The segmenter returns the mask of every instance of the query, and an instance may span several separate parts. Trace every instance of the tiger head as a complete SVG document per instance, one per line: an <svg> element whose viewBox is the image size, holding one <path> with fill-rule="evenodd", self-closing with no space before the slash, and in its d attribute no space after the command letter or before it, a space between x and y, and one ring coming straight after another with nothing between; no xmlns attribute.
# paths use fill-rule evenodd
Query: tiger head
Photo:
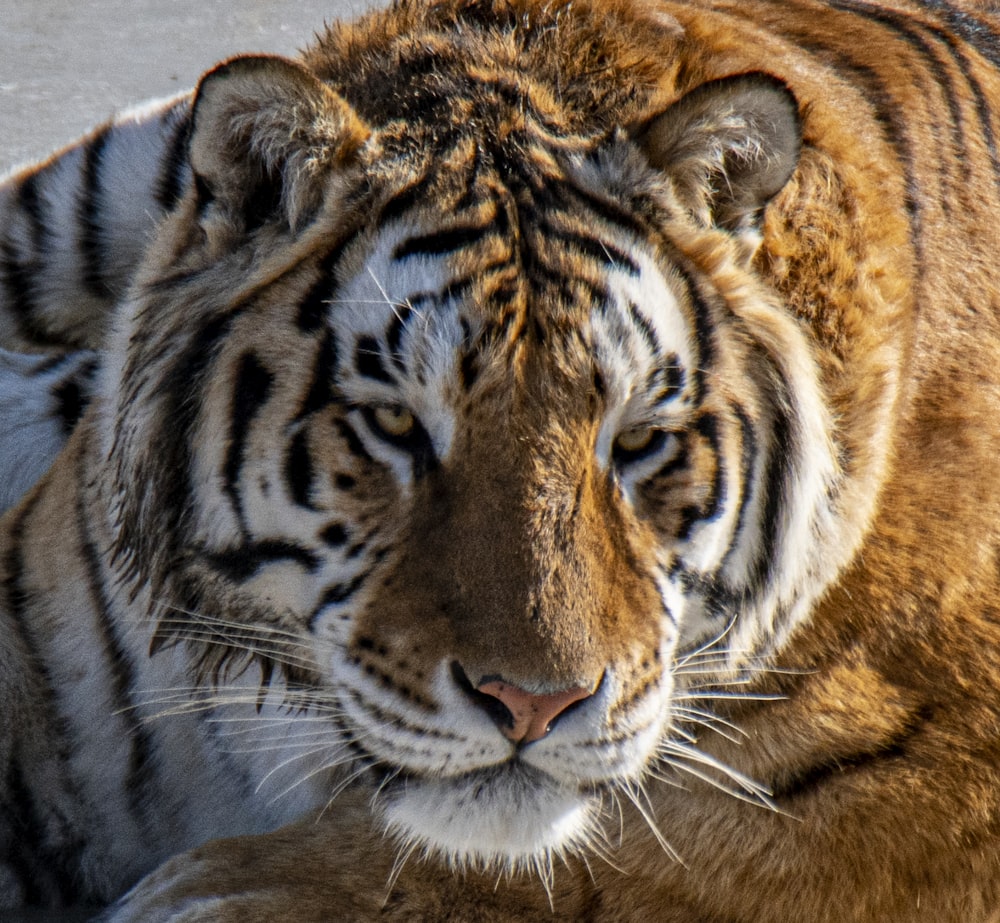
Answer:
<svg viewBox="0 0 1000 923"><path fill-rule="evenodd" d="M268 56L232 59L204 77L192 108L190 192L159 233L119 324L104 386L103 435L117 565L132 585L150 588L160 641L183 640L199 671L222 685L245 654L282 677L288 721L319 716L337 730L330 763L348 759L379 786L376 804L396 836L460 863L524 865L595 840L603 810L667 763L686 759L683 700L689 683L751 671L782 643L852 552L865 511L837 509L841 475L809 339L765 281L755 259L764 209L794 172L800 148L798 105L781 81L756 72L653 92L646 64L594 46L593 31L546 21L470 33L426 9L403 37L382 31L379 18L326 35L301 64ZM590 73L602 54L607 80L597 89Z"/></svg>

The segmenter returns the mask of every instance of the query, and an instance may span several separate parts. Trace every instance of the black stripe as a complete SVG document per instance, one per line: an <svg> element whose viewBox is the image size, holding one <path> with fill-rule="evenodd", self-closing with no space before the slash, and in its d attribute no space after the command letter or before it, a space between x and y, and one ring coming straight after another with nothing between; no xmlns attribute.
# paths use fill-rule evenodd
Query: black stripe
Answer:
<svg viewBox="0 0 1000 923"><path fill-rule="evenodd" d="M68 436L75 427L90 400L89 390L83 386L90 384L98 367L97 359L91 359L81 364L71 376L60 381L51 392L55 405L55 412L60 421L63 433Z"/></svg>
<svg viewBox="0 0 1000 923"><path fill-rule="evenodd" d="M82 281L84 286L92 295L104 299L112 297L113 291L108 280L101 220L102 216L103 194L101 173L103 153L110 136L110 126L103 126L86 143L83 150L82 183L78 209L79 238L78 244L82 260Z"/></svg>
<svg viewBox="0 0 1000 923"><path fill-rule="evenodd" d="M430 192L433 182L433 177L432 173L426 173L418 180L389 198L382 206L373 225L377 227L385 227L415 207L422 205L424 200Z"/></svg>
<svg viewBox="0 0 1000 923"><path fill-rule="evenodd" d="M308 441L308 434L304 429L300 429L294 435L287 450L284 468L285 479L293 500L298 506L311 510L318 509L311 497L315 479L315 473Z"/></svg>
<svg viewBox="0 0 1000 923"><path fill-rule="evenodd" d="M698 356L691 371L694 403L700 404L704 396L704 374L715 362L717 352L715 338L716 326L711 307L705 295L698 285L695 276L678 253L672 261L674 270L684 282L694 321L694 331L698 352Z"/></svg>
<svg viewBox="0 0 1000 923"><path fill-rule="evenodd" d="M649 227L642 222L641 216L625 209L617 202L600 198L592 192L580 188L564 180L554 180L548 188L554 199L564 207L573 210L582 206L585 211L599 217L603 222L621 229L631 236L641 239L646 238L651 230L660 230L656 225Z"/></svg>
<svg viewBox="0 0 1000 923"><path fill-rule="evenodd" d="M628 308L629 316L654 360L661 358L662 348L659 339L654 328L635 303L629 301Z"/></svg>
<svg viewBox="0 0 1000 923"><path fill-rule="evenodd" d="M349 535L344 525L338 522L334 522L325 527L320 533L319 538L327 545L333 547L339 547L347 543Z"/></svg>
<svg viewBox="0 0 1000 923"><path fill-rule="evenodd" d="M310 630L314 629L316 621L325 609L332 605L338 604L348 601L361 587L369 575L369 572L363 572L347 582L339 583L328 587L324 592L319 603L309 618L309 626Z"/></svg>
<svg viewBox="0 0 1000 923"><path fill-rule="evenodd" d="M719 443L719 422L716 416L710 413L703 413L696 422L694 429L709 444L715 460L715 469L711 487L701 507L691 506L685 507L681 512L681 524L678 530L678 538L687 539L696 524L713 521L721 515L727 498L726 469Z"/></svg>
<svg viewBox="0 0 1000 923"><path fill-rule="evenodd" d="M756 435L753 422L743 407L736 405L733 410L739 422L741 439L740 498L737 518L733 532L733 541L719 569L725 569L730 556L735 553L744 529L749 505L754 493L752 480L757 451Z"/></svg>
<svg viewBox="0 0 1000 923"><path fill-rule="evenodd" d="M4 582L5 603L4 607L15 623L20 624L27 617L28 595L24 583L27 570L27 564L23 556L23 547L26 527L42 494L36 493L20 507L8 530L10 541L4 561L6 574ZM27 644L28 649L32 650L32 645Z"/></svg>
<svg viewBox="0 0 1000 923"><path fill-rule="evenodd" d="M827 66L831 66L845 77L851 75L874 110L875 116L886 140L894 150L901 165L906 193L904 203L911 224L909 239L914 249L916 273L923 272L923 213L921 205L922 190L914 174L914 157L905 117L878 71L871 67L860 64L826 44L817 42L812 35L792 34L801 51L811 53Z"/></svg>
<svg viewBox="0 0 1000 923"><path fill-rule="evenodd" d="M686 372L681 363L680 357L674 352L660 359L661 364L649 372L647 383L647 390L653 395L652 399L655 404L660 405L667 403L675 399L683 391L686 381Z"/></svg>
<svg viewBox="0 0 1000 923"><path fill-rule="evenodd" d="M554 296L567 306L582 305L599 305L610 301L610 294L604 286L579 276L569 276L564 270L552 267L536 258L537 254L529 255L526 247L523 251L524 263L524 274L536 293L543 297Z"/></svg>
<svg viewBox="0 0 1000 923"><path fill-rule="evenodd" d="M312 413L328 407L334 400L334 382L338 367L338 355L335 337L332 330L328 329L320 342L309 387L296 414L295 420L300 421Z"/></svg>
<svg viewBox="0 0 1000 923"><path fill-rule="evenodd" d="M47 824L36 808L35 799L27 783L26 775L20 759L15 758L8 765L3 783L7 796L0 804L0 831L9 831L10 847L3 845L8 836L0 837L0 856L5 866L13 872L22 892L22 902L29 907L51 904L58 897L67 904L66 885L52 879L59 871L49 857L43 833Z"/></svg>
<svg viewBox="0 0 1000 923"><path fill-rule="evenodd" d="M554 227L549 221L543 221L540 230L545 236L554 241L563 249L575 252L601 265L624 272L636 278L640 273L639 267L630 256L617 247L594 237Z"/></svg>
<svg viewBox="0 0 1000 923"><path fill-rule="evenodd" d="M242 528L246 532L246 524L238 482L242 472L249 429L254 418L269 398L274 383L274 375L264 366L253 352L247 352L241 357L234 386L229 444L224 465L224 488Z"/></svg>
<svg viewBox="0 0 1000 923"><path fill-rule="evenodd" d="M337 488L342 491L349 491L354 489L357 485L357 479L352 475L342 472L335 475L334 482ZM350 431L354 438L358 438L356 436L347 424L344 424L344 428Z"/></svg>
<svg viewBox="0 0 1000 923"><path fill-rule="evenodd" d="M21 253L11 229L0 244L0 281L7 294L7 305L21 337L39 346L65 346L68 338L61 339L51 334L38 313L37 280L44 278L45 270L44 258L48 248L48 233L43 207L43 201L38 191L38 174L31 174L22 180L17 192L18 206L29 221L32 253Z"/></svg>
<svg viewBox="0 0 1000 923"><path fill-rule="evenodd" d="M475 286L486 287L488 278L506 270L518 271L512 255L478 266L473 273L457 277L439 291L422 291L407 297L407 308L420 311L426 305L440 306L450 301L459 302L465 299ZM498 286L488 293L493 300L513 297L513 291L506 292Z"/></svg>
<svg viewBox="0 0 1000 923"><path fill-rule="evenodd" d="M383 360L380 343L372 336L363 336L358 338L355 346L354 357L355 370L361 375L376 380L393 384L394 379L387 370Z"/></svg>
<svg viewBox="0 0 1000 923"><path fill-rule="evenodd" d="M38 186L39 174L35 172L25 176L18 188L17 198L19 207L28 218L31 228L31 238L34 251L36 266L41 266L47 249L48 229L46 219L43 198L39 195Z"/></svg>
<svg viewBox="0 0 1000 923"><path fill-rule="evenodd" d="M373 462L372 457L355 431L348 421L343 419L337 419L334 424L339 434L346 442L349 450L355 455L367 462ZM349 475L342 475L337 477L337 485L343 489L349 489L355 486L355 479Z"/></svg>
<svg viewBox="0 0 1000 923"><path fill-rule="evenodd" d="M300 302L296 318L298 329L305 334L313 334L325 326L331 311L333 298L336 292L337 282L335 275L335 268L339 263L345 250L357 236L353 232L346 235L329 250L319 262L316 278L305 298Z"/></svg>
<svg viewBox="0 0 1000 923"><path fill-rule="evenodd" d="M783 800L806 796L815 796L815 790L841 777L852 775L887 761L909 759L908 746L934 719L934 708L928 705L914 711L907 722L895 735L889 736L878 744L866 749L829 755L811 766L796 771L789 776L775 781L770 786L774 798Z"/></svg>
<svg viewBox="0 0 1000 923"><path fill-rule="evenodd" d="M472 246L496 230L496 226L493 222L482 225L457 225L430 233L409 238L398 244L393 252L393 260L404 261L414 256L430 257L454 253Z"/></svg>
<svg viewBox="0 0 1000 923"><path fill-rule="evenodd" d="M298 564L311 573L316 571L320 564L320 560L316 553L292 542L281 540L264 540L222 550L204 552L204 560L214 569L223 573L226 578L236 582L243 582L255 576L263 566L278 562L289 561Z"/></svg>
<svg viewBox="0 0 1000 923"><path fill-rule="evenodd" d="M36 305L33 283L34 267L30 261L22 257L15 244L8 235L0 244L0 278L6 291L8 304L21 336L32 341L51 342L51 337L40 325L35 317Z"/></svg>
<svg viewBox="0 0 1000 923"><path fill-rule="evenodd" d="M948 0L920 0L923 6L942 15L948 27L958 37L995 66L1000 68L1000 29L995 28L996 23L992 20L978 18L967 12L957 8Z"/></svg>
<svg viewBox="0 0 1000 923"><path fill-rule="evenodd" d="M786 495L789 476L795 461L795 446L792 425L779 395L771 402L775 418L770 436L765 466L758 488L764 492L756 559L751 569L750 590L755 593L770 583L776 562L775 554L778 543L781 516L785 506L791 500Z"/></svg>
<svg viewBox="0 0 1000 923"><path fill-rule="evenodd" d="M960 46L954 36L946 35L945 39L973 97L982 135L996 181L1000 183L1000 154L997 149L996 137L994 136L991 100L974 74L973 68L965 54L965 49Z"/></svg>
<svg viewBox="0 0 1000 923"><path fill-rule="evenodd" d="M160 174L155 185L155 198L165 211L171 211L180 199L188 172L188 144L190 125L190 120L185 106L184 117L179 115L182 105L169 110L163 117L164 121L177 120L171 127L171 132L160 167Z"/></svg>
<svg viewBox="0 0 1000 923"><path fill-rule="evenodd" d="M390 358L400 371L406 371L401 352L402 336L405 327L413 313L412 307L408 305L402 305L394 310L394 316L386 332L386 342Z"/></svg>
<svg viewBox="0 0 1000 923"><path fill-rule="evenodd" d="M998 172L997 157L990 118L990 109L986 96L974 75L972 69L953 36L937 28L890 10L874 8L849 0L834 0L833 6L879 24L890 30L922 57L933 77L933 81L945 97L951 117L956 156L948 158L948 166L953 167L962 160L962 153L966 148L966 143L960 97L950 72L935 51L930 42L919 34L922 30L943 45L962 74L966 87L974 99L983 136L990 154L994 173ZM935 123L934 130L939 131L941 126ZM965 178L963 174L958 177L959 183ZM943 204L947 206L947 197L943 197Z"/></svg>
<svg viewBox="0 0 1000 923"><path fill-rule="evenodd" d="M303 334L312 334L319 330L325 322L330 309L330 301L333 284L327 273L321 271L320 275L310 288L304 299L300 302L296 316L297 327Z"/></svg>

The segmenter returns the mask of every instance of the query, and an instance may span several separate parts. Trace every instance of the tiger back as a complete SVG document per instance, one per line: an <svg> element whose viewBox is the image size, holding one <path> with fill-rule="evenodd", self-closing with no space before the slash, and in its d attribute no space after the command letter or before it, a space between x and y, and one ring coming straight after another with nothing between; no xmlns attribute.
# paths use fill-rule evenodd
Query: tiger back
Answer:
<svg viewBox="0 0 1000 923"><path fill-rule="evenodd" d="M10 906L111 899L174 855L112 911L113 920L272 919L786 921L994 921L1000 848L997 422L1000 163L996 151L1000 22L977 4L783 0L539 4L528 0L408 0L324 33L300 58L238 57L207 73L195 95L102 130L53 161L8 180L0 205L3 347L98 350L89 406L53 467L2 522L3 721L0 725L0 899ZM137 157L145 189L119 197L114 177Z"/></svg>

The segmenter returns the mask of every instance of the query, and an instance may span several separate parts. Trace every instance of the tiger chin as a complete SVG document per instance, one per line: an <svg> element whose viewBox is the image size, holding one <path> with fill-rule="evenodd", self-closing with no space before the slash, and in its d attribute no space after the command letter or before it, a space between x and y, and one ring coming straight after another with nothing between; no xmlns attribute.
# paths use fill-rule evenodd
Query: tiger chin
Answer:
<svg viewBox="0 0 1000 923"><path fill-rule="evenodd" d="M328 29L298 58L239 56L207 72L195 92L122 115L50 160L7 177L0 187L0 379L13 396L0 405L0 460L31 459L38 479L0 525L0 908L104 904L114 923L372 920L714 923L984 923L1000 919L1000 455L999 404L1000 20L976 4L955 2L400 0L390 8ZM60 425L69 438L44 473Z"/></svg>

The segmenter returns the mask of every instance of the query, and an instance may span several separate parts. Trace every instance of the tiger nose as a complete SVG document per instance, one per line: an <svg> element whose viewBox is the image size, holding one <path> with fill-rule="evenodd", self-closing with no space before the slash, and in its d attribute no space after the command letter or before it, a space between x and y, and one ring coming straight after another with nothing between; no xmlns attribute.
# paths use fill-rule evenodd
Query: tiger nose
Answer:
<svg viewBox="0 0 1000 923"><path fill-rule="evenodd" d="M594 690L583 687L576 687L548 694L535 694L499 679L481 682L476 688L477 693L496 700L501 703L507 714L496 708L488 708L505 737L516 743L525 744L541 739L548 733L553 722L573 704L591 696Z"/></svg>

